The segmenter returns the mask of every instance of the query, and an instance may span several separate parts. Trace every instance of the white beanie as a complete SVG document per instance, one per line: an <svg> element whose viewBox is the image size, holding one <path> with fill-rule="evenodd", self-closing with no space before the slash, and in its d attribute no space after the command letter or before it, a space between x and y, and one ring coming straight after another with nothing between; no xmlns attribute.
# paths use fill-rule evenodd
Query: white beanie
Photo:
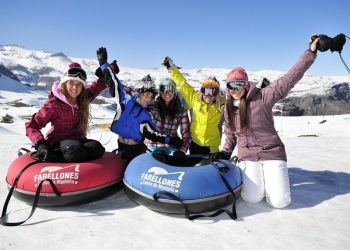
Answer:
<svg viewBox="0 0 350 250"><path fill-rule="evenodd" d="M65 72L62 77L60 81L61 84L67 81L71 80L75 80L81 82L84 86L86 83L86 76L87 78L86 72L82 69L80 64L76 62L72 62L74 63L69 64L69 67Z"/></svg>

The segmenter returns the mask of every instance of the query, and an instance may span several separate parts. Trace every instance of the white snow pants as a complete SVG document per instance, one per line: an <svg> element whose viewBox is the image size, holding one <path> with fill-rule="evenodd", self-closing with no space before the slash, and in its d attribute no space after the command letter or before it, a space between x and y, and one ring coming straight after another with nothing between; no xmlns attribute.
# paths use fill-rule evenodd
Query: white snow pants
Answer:
<svg viewBox="0 0 350 250"><path fill-rule="evenodd" d="M291 201L291 197L289 179L287 164L285 161L277 160L267 160L258 162L250 161L240 161L239 166L242 171L242 179L243 183L242 185L241 196L244 201L251 203L259 203L266 195L266 202L275 208L283 208L289 205Z"/></svg>

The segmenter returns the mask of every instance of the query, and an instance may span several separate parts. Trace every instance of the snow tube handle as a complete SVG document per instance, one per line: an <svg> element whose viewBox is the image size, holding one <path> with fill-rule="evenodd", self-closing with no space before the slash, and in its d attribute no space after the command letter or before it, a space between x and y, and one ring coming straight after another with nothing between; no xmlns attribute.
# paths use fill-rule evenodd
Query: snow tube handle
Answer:
<svg viewBox="0 0 350 250"><path fill-rule="evenodd" d="M219 159L209 159L210 164L214 166L219 172L226 173L229 171L230 171L230 167L223 161ZM223 166L219 166L216 162L223 164Z"/></svg>

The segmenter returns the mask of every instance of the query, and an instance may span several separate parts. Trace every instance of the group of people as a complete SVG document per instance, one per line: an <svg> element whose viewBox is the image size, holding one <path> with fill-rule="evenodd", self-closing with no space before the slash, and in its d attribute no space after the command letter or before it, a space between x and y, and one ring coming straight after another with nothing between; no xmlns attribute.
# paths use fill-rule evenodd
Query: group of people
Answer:
<svg viewBox="0 0 350 250"><path fill-rule="evenodd" d="M118 135L118 152L127 164L134 158L148 150L156 152L166 150L179 162L184 161L187 153L208 155L211 160L220 159L230 160L233 150L237 147L239 163L243 182L241 196L246 202L257 203L266 198L266 202L275 208L282 208L290 205L291 197L285 147L274 127L272 108L277 101L286 96L316 59L318 38L309 40L309 47L286 74L264 88L259 88L249 80L246 71L239 66L228 73L226 80L227 96L221 96L220 84L216 77L211 76L203 80L199 91L195 90L187 81L170 57L165 57L163 64L171 75L161 79L157 88L154 79L149 75L140 80L131 89L121 83L117 76L119 69L115 61L109 65L106 47L97 49L97 57L100 66L96 71L97 80L90 85L86 85L86 73L78 63L71 63L61 79L53 84L49 99L44 105L26 124L26 134L35 146L37 156L44 161L71 162L89 161L101 157L106 150L100 142L87 138L88 124L90 119L89 104L101 91L108 87L111 94L117 100L117 110L110 129ZM45 137L41 131L51 121L51 127ZM226 139L220 151L222 126ZM186 107L181 103L180 94L186 103ZM187 108L192 110L190 118Z"/></svg>

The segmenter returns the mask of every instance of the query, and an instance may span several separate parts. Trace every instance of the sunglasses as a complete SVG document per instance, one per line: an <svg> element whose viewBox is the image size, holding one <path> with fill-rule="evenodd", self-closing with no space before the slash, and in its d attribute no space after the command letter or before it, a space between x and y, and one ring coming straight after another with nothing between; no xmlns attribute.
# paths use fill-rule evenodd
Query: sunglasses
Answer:
<svg viewBox="0 0 350 250"><path fill-rule="evenodd" d="M247 82L243 80L234 80L236 81L227 82L226 85L227 89L230 90L240 90L244 89L247 84Z"/></svg>
<svg viewBox="0 0 350 250"><path fill-rule="evenodd" d="M204 95L202 96L206 96L215 97L219 92L219 88L207 87L201 87L200 92Z"/></svg>
<svg viewBox="0 0 350 250"><path fill-rule="evenodd" d="M159 92L162 93L166 93L175 94L176 92L176 88L175 86L167 85L161 85L159 88Z"/></svg>
<svg viewBox="0 0 350 250"><path fill-rule="evenodd" d="M87 77L87 75L85 71L83 69L79 68L70 68L66 73L67 76L74 77L79 77L81 80L86 81Z"/></svg>

